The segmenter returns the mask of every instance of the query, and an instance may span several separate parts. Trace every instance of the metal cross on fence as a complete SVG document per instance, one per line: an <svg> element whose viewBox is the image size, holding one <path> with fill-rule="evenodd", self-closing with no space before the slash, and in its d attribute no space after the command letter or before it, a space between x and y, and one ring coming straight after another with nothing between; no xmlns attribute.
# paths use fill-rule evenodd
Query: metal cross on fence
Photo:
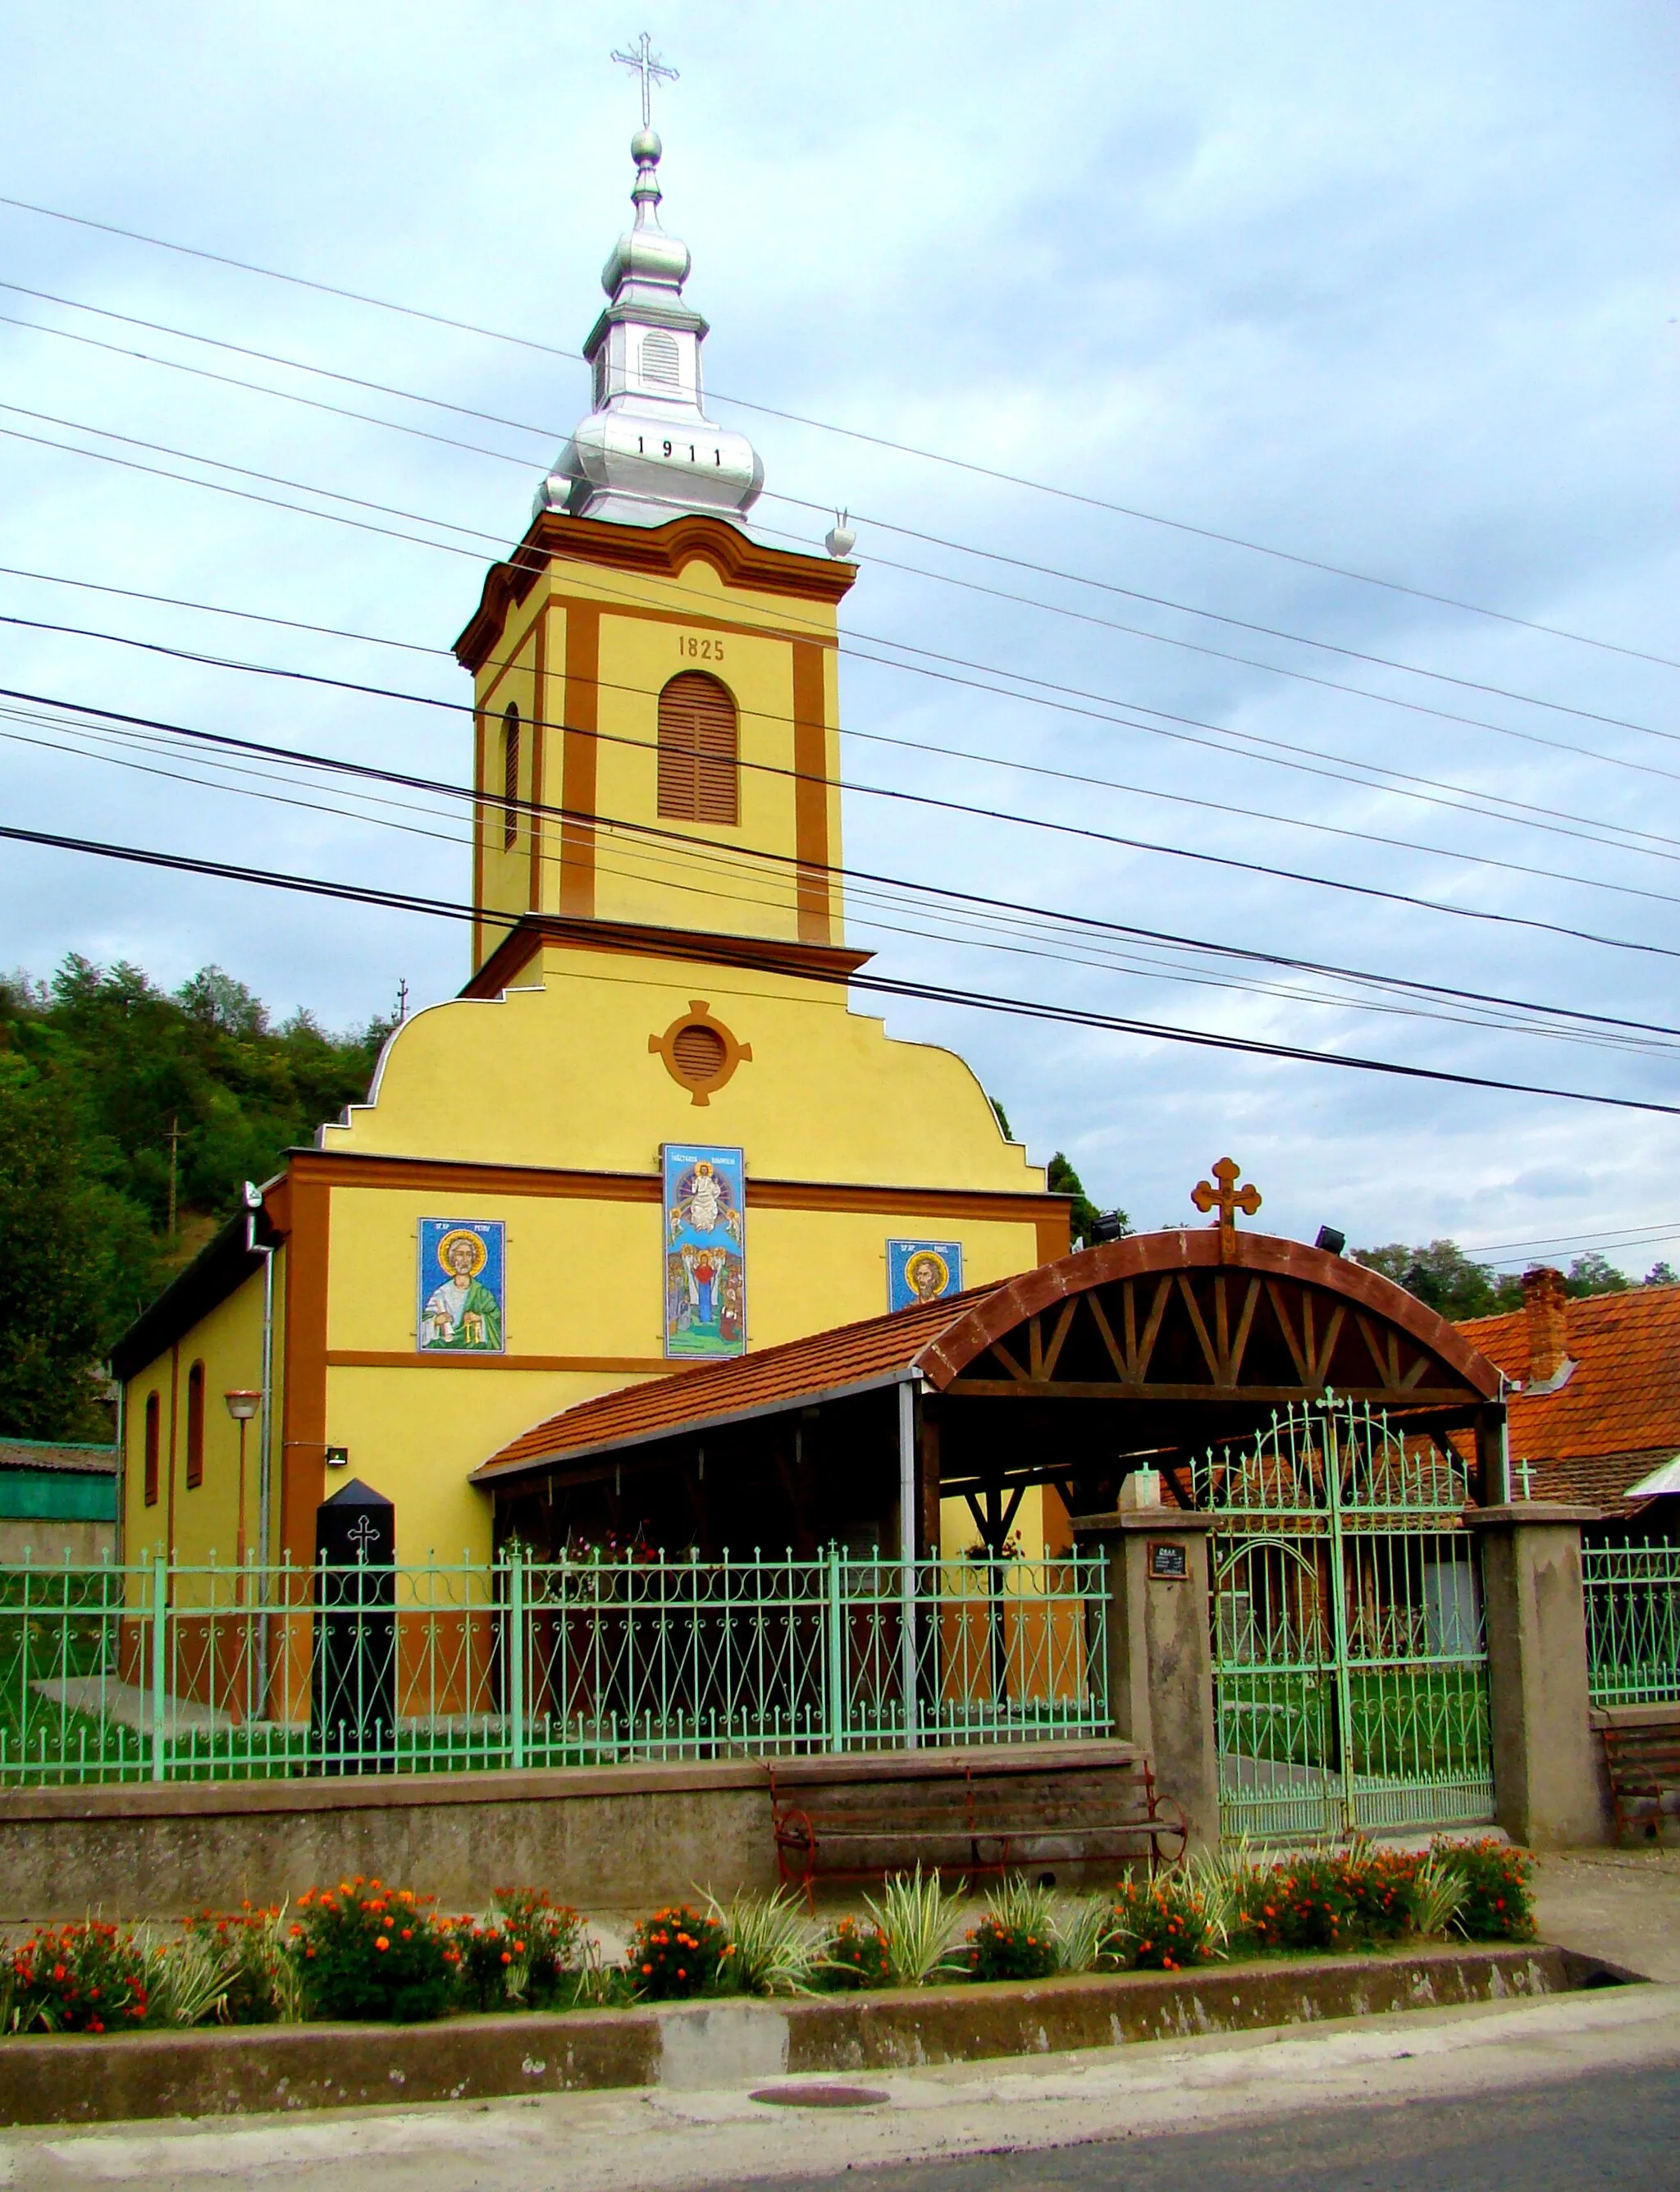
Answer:
<svg viewBox="0 0 1680 2192"><path fill-rule="evenodd" d="M347 1534L347 1542L356 1549L358 1557L366 1559L373 1547L380 1542L382 1533L372 1522L369 1516L363 1515Z"/></svg>
<svg viewBox="0 0 1680 2192"><path fill-rule="evenodd" d="M635 71L641 79L642 125L645 130L651 126L651 93L654 81L673 81L678 80L679 71L666 65L650 52L650 34L645 31L641 35L637 47L631 51L612 50L609 60Z"/></svg>
<svg viewBox="0 0 1680 2192"><path fill-rule="evenodd" d="M1236 1235L1235 1213L1238 1209L1251 1217L1261 1207L1261 1195L1251 1181L1238 1190L1234 1185L1242 1168L1227 1156L1216 1162L1211 1168L1216 1185L1208 1180L1200 1181L1191 1191L1191 1199L1195 1207L1204 1213L1217 1207L1220 1260L1234 1253Z"/></svg>

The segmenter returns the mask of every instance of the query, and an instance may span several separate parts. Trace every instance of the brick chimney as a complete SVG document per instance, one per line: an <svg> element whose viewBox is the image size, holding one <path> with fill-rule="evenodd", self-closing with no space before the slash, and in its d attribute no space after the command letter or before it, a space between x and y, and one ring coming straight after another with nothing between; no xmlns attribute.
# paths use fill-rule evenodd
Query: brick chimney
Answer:
<svg viewBox="0 0 1680 2192"><path fill-rule="evenodd" d="M1563 1365L1567 1356L1568 1298L1563 1273L1553 1268L1540 1266L1524 1271L1523 1282L1529 1349L1529 1384L1544 1383L1554 1376Z"/></svg>

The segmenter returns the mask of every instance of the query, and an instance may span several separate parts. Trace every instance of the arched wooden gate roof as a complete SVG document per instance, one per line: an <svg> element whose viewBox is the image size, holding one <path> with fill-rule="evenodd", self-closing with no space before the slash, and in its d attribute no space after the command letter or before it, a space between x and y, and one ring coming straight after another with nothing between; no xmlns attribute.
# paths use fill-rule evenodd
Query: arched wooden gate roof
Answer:
<svg viewBox="0 0 1680 2192"><path fill-rule="evenodd" d="M1341 1396L1394 1409L1474 1407L1498 1399L1500 1373L1451 1326L1403 1289L1359 1264L1304 1244L1256 1233L1238 1233L1223 1245L1217 1227L1135 1236L1089 1249L1018 1276L975 1300L915 1354L915 1365L937 1390L955 1398L1127 1400L1178 1406L1202 1400L1272 1407L1317 1397L1330 1388Z"/></svg>

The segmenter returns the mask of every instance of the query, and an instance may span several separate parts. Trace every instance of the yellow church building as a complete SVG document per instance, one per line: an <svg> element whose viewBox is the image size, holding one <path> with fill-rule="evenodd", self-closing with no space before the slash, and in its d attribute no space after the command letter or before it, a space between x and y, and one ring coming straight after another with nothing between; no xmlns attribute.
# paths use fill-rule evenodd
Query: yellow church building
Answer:
<svg viewBox="0 0 1680 2192"><path fill-rule="evenodd" d="M389 1039L366 1102L319 1131L124 1335L111 1356L123 1395L120 1557L311 1561L321 1503L353 1478L392 1502L397 1561L489 1557L493 1503L472 1474L531 1427L597 1395L1011 1276L1067 1253L1069 1204L1005 1136L973 1071L951 1052L896 1040L849 1005L846 980L867 958L844 943L836 615L856 568L764 545L747 522L763 472L749 442L706 417L700 354L707 325L683 299L689 254L658 222L660 140L645 128L633 140L635 220L603 272L609 300L588 340L593 404L544 482L519 546L492 570L454 651L475 682L471 968L458 997L414 1013Z"/></svg>

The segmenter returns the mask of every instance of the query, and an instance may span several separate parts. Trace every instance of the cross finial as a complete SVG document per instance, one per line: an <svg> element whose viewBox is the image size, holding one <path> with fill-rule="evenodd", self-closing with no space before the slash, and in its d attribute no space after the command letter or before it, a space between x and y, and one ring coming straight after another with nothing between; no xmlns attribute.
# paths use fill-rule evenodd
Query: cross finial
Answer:
<svg viewBox="0 0 1680 2192"><path fill-rule="evenodd" d="M609 55L611 60L631 69L639 76L641 83L642 123L644 130L651 127L651 94L654 83L659 80L677 81L679 71L663 64L650 50L650 34L644 30L635 49L627 52L614 49Z"/></svg>
<svg viewBox="0 0 1680 2192"><path fill-rule="evenodd" d="M1217 1185L1203 1179L1191 1192L1193 1206L1204 1213L1217 1207L1219 1214L1215 1221L1220 1236L1220 1255L1222 1261L1234 1254L1236 1236L1235 1213L1239 1209L1251 1218L1260 1208L1262 1197L1252 1181L1238 1190L1234 1186L1242 1169L1235 1162L1225 1156L1210 1167Z"/></svg>

